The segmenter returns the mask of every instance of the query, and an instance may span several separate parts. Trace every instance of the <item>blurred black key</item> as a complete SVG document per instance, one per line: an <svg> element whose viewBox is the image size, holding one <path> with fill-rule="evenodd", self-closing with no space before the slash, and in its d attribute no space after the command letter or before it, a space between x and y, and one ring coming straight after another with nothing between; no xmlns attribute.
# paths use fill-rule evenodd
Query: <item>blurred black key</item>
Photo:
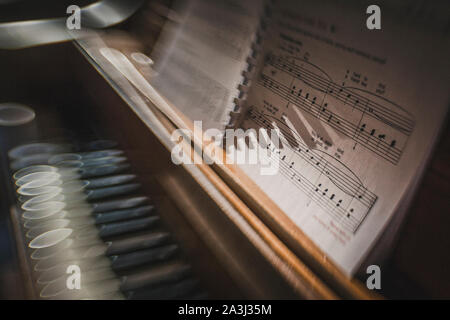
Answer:
<svg viewBox="0 0 450 320"><path fill-rule="evenodd" d="M178 264L173 264L167 265L149 270L122 277L122 283L120 288L122 292L130 291L152 285L156 285L164 283L179 281L179 280L184 278L190 273L191 269L190 265L176 263Z"/></svg>
<svg viewBox="0 0 450 320"><path fill-rule="evenodd" d="M105 223L121 221L130 219L139 218L146 216L154 212L155 210L154 206L150 205L135 208L111 211L104 213L99 213L94 215L95 220L97 224L101 224Z"/></svg>
<svg viewBox="0 0 450 320"><path fill-rule="evenodd" d="M164 243L170 238L170 234L163 232L156 232L148 234L139 236L130 237L125 239L118 240L108 243L109 246L105 253L108 256L121 254L138 250L152 248Z"/></svg>
<svg viewBox="0 0 450 320"><path fill-rule="evenodd" d="M113 270L117 271L121 271L130 268L135 267L146 264L151 262L162 261L167 259L171 257L176 253L178 249L178 245L167 245L167 246L149 249L145 250L141 250L130 253L115 256L111 256Z"/></svg>
<svg viewBox="0 0 450 320"><path fill-rule="evenodd" d="M138 290L128 292L126 296L129 299L137 300L148 299L175 299L184 298L196 289L198 288L199 281L195 279L189 278L174 284L163 285L159 287L155 288L152 286Z"/></svg>
<svg viewBox="0 0 450 320"><path fill-rule="evenodd" d="M101 225L99 229L99 236L102 238L110 237L120 235L125 233L143 230L152 226L159 220L159 216L151 216L151 217L139 219L135 219L122 222L113 223L105 224Z"/></svg>
<svg viewBox="0 0 450 320"><path fill-rule="evenodd" d="M129 208L136 207L139 205L146 203L150 199L146 197L132 197L134 198L130 198L110 201L106 201L98 203L93 203L92 205L94 214L95 213L102 213L104 212L116 210Z"/></svg>

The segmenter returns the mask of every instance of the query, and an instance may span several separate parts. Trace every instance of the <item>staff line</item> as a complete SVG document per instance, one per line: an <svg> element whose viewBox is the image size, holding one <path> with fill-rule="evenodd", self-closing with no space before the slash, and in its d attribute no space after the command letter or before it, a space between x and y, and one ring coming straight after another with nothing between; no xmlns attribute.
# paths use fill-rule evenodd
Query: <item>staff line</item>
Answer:
<svg viewBox="0 0 450 320"><path fill-rule="evenodd" d="M299 76L300 72L310 77L311 82L315 81L317 85L323 90L325 88L325 93L328 94L338 92L338 94L333 95L340 101L345 102L352 97L356 97L359 99L354 99L354 103L353 107L371 116L372 112L368 112L368 109L375 110L384 117L394 119L388 123L393 123L393 125L399 127L399 130L411 133L414 127L414 120L401 115L396 112L381 105L367 98L336 84L332 81L324 78L300 66L293 64L286 60L278 58L278 61L284 61L284 64L276 64L273 59L269 59L269 64L282 71L292 75L296 78L303 81L306 77ZM374 113L374 118L381 121ZM366 108L360 107L360 105L363 105L366 104ZM329 92L330 85L334 89ZM396 119L400 123L395 125ZM341 97L341 93L344 93L344 98ZM406 125L406 130L401 128ZM297 70L297 72L293 72L290 70ZM288 70L285 66L289 66ZM358 105L359 101L362 103Z"/></svg>
<svg viewBox="0 0 450 320"><path fill-rule="evenodd" d="M320 162L324 162L326 164L322 164L322 170L320 171L326 170L327 174L326 175L330 180L339 181L344 185L346 189L351 190L348 192L342 189L341 190L346 193L350 196L354 197L365 206L370 207L376 200L378 197L371 192L362 184L335 166L330 162L322 158L321 158ZM314 168L317 170L316 166L313 164L318 161L313 161L303 153L297 151L296 149L292 148L293 151ZM280 128L284 135L286 140L287 139L291 140L291 143L298 143L299 141L295 140L295 138L284 129ZM256 124L256 122L262 125L260 120L252 119ZM357 193L358 189L364 192ZM312 154L318 157L312 150ZM356 197L357 195L361 195L361 198ZM337 184L336 187L340 188ZM336 173L333 171L337 171ZM285 141L289 142L288 140Z"/></svg>
<svg viewBox="0 0 450 320"><path fill-rule="evenodd" d="M350 138L364 147L372 151L393 164L397 164L402 152L402 151L395 147L390 145L385 141L367 133L363 129L363 131L352 123L345 119L330 111L325 109L322 113L329 114L327 121L320 117L317 118ZM279 83L275 80L271 80L267 75L262 75L258 83L264 87L272 91L281 97L287 100L303 110L315 116L318 112L314 113L313 110L317 111L318 107L320 111L321 106L314 104L306 105L304 101L295 96L291 95L289 91L283 88L285 85L279 85L274 89L273 83ZM333 117L339 120L335 124L331 121ZM272 83L272 85L267 85L268 80Z"/></svg>

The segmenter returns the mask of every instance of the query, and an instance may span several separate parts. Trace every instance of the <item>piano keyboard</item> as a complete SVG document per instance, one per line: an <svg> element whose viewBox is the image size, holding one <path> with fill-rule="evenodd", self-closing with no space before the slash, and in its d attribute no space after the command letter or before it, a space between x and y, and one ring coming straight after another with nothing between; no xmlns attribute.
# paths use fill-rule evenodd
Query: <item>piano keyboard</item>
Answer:
<svg viewBox="0 0 450 320"><path fill-rule="evenodd" d="M149 197L138 193L140 186L134 174L130 173L131 166L123 151L119 149L113 141L99 140L84 144L81 148L75 145L59 143L36 143L19 146L9 151L10 166L17 197L17 205L20 215L22 237L26 246L27 258L32 271L34 289L41 299L203 299L208 297L183 255L179 245L160 223L156 208ZM79 270L80 281L78 289L76 274Z"/></svg>

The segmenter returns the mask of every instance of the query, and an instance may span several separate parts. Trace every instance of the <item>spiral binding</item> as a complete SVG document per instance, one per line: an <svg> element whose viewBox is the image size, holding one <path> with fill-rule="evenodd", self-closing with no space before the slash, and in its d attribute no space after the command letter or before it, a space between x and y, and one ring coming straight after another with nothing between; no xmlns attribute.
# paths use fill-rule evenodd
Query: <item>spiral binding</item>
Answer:
<svg viewBox="0 0 450 320"><path fill-rule="evenodd" d="M258 59L262 51L262 41L264 38L267 31L267 27L272 14L273 0L268 0L265 4L263 13L260 20L258 28L256 32L255 38L251 46L251 51L246 61L248 66L242 71L242 80L238 87L239 94L233 101L234 104L233 109L229 114L230 117L225 129L236 128L242 118L244 104L247 97L247 93L251 85L251 82L256 73Z"/></svg>

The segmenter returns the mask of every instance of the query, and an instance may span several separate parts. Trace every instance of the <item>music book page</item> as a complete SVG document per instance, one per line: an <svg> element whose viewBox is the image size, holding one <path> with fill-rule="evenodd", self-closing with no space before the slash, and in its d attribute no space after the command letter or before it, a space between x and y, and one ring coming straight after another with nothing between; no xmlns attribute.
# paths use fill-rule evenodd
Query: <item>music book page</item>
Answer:
<svg viewBox="0 0 450 320"><path fill-rule="evenodd" d="M367 15L363 6L353 8L334 6L332 2L310 3L305 7L289 4L277 4L263 47L263 55L258 76L253 79L247 101L249 111L243 124L244 128L264 128L277 130L281 139L281 147L268 146L270 157L279 161L279 169L277 175L261 175L258 165L239 165L302 230L347 274L353 275L383 230L390 222L430 153L445 118L449 103L449 87L448 43L442 44L444 38L432 37L412 25L395 23L395 17L382 16L382 30L367 30L366 24Z"/></svg>
<svg viewBox="0 0 450 320"><path fill-rule="evenodd" d="M251 44L258 28L261 12L263 8L261 0L238 1L234 0L209 1L205 0L176 0L175 11L179 17L176 22L169 23L165 26L162 34L152 54L158 76L151 79L151 84L174 105L192 120L203 120L203 129L216 128L223 130L230 120L229 114L234 108L234 99L239 96L238 86L243 80L242 72L247 66L246 60L251 51Z"/></svg>

